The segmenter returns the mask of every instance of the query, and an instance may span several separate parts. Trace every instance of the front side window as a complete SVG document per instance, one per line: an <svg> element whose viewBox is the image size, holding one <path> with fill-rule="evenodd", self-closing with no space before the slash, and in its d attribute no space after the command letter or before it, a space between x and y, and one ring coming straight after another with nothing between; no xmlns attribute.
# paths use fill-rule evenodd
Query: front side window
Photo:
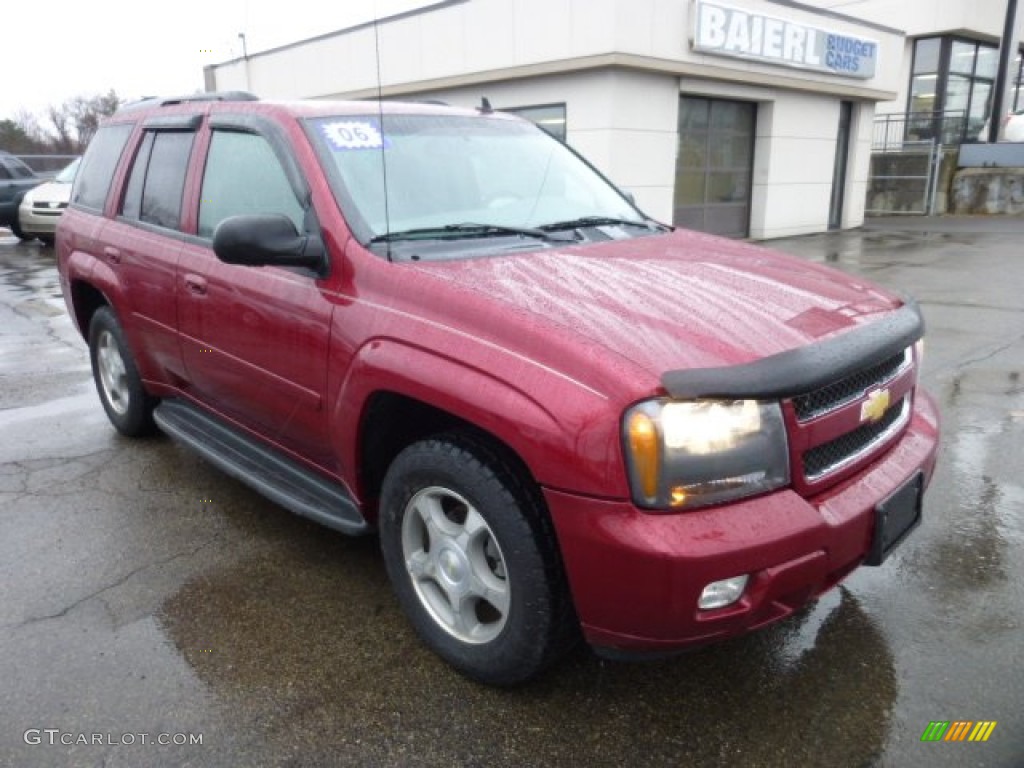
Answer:
<svg viewBox="0 0 1024 768"><path fill-rule="evenodd" d="M304 209L297 199L280 162L265 137L254 134L219 130L213 133L204 173L200 203L198 233L202 237L211 238L218 224L227 217L248 214L282 214L290 218L298 231L303 231Z"/></svg>
<svg viewBox="0 0 1024 768"><path fill-rule="evenodd" d="M71 203L98 210L102 210L118 163L133 129L133 124L114 124L100 127L89 145L76 178L71 197Z"/></svg>
<svg viewBox="0 0 1024 768"><path fill-rule="evenodd" d="M358 236L367 241L413 230L465 228L470 225L554 230L565 223L585 218L622 220L638 229L646 226L647 220L613 187L568 148L528 122L499 116L423 115L385 115L383 132L379 116L358 115L311 119L311 135L335 172L329 174L335 195Z"/></svg>

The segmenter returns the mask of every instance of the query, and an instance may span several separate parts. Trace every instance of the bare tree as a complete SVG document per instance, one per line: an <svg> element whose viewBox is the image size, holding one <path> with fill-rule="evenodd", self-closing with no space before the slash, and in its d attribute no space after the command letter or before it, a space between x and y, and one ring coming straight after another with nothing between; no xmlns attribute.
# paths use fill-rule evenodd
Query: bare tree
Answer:
<svg viewBox="0 0 1024 768"><path fill-rule="evenodd" d="M12 119L0 120L0 148L25 154L43 153L78 154L82 152L94 136L102 119L114 113L122 103L120 98L112 88L105 94L72 97L59 105L49 105L44 112L45 126L41 125L38 118L26 110L19 110Z"/></svg>
<svg viewBox="0 0 1024 768"><path fill-rule="evenodd" d="M31 141L35 146L33 151L41 151L46 147L48 138L47 134L40 125L37 117L32 113L25 109L21 109L14 113L13 121Z"/></svg>
<svg viewBox="0 0 1024 768"><path fill-rule="evenodd" d="M0 120L0 148L16 154L34 154L46 152L49 147L48 138L39 126L38 122L32 114L23 110L15 114L14 119Z"/></svg>
<svg viewBox="0 0 1024 768"><path fill-rule="evenodd" d="M67 101L63 106L48 105L46 114L56 134L53 144L55 149L61 153L72 153L76 151L77 144L72 133L72 116L69 111Z"/></svg>
<svg viewBox="0 0 1024 768"><path fill-rule="evenodd" d="M120 105L120 99L112 88L107 94L90 97L76 97L66 102L63 108L69 113L74 124L78 142L82 150L90 142L103 118L113 114Z"/></svg>

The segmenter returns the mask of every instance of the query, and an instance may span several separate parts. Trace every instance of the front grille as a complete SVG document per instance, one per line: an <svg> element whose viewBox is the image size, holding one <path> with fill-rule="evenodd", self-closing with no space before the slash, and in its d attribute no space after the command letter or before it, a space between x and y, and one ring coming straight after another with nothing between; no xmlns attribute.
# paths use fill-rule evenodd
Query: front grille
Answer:
<svg viewBox="0 0 1024 768"><path fill-rule="evenodd" d="M813 481L828 473L839 469L865 453L877 442L881 442L898 425L907 417L909 406L909 396L890 407L878 422L864 425L831 441L812 448L803 454L803 467L804 475L809 481Z"/></svg>
<svg viewBox="0 0 1024 768"><path fill-rule="evenodd" d="M50 202L37 202L39 201L33 203L33 208L45 211L53 210L54 211L62 210L68 207L68 202L61 202L55 207L51 206Z"/></svg>
<svg viewBox="0 0 1024 768"><path fill-rule="evenodd" d="M870 390L892 379L906 365L910 363L910 350L907 349L873 366L857 372L843 379L806 394L794 397L792 401L797 419L802 422L834 410L861 397Z"/></svg>

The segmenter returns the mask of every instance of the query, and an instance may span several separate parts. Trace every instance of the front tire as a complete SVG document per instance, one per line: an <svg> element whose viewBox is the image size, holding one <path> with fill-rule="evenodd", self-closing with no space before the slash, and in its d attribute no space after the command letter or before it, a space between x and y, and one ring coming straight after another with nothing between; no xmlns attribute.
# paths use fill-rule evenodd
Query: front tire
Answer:
<svg viewBox="0 0 1024 768"><path fill-rule="evenodd" d="M10 227L12 234L20 240L23 241L34 239L35 235L28 235L22 230L17 212L16 211L13 219L10 223Z"/></svg>
<svg viewBox="0 0 1024 768"><path fill-rule="evenodd" d="M529 680L566 651L574 636L575 622L552 530L539 495L496 450L462 435L449 435L417 442L401 452L390 466L383 484L379 525L381 544L388 573L404 611L425 644L467 677L491 685L512 685Z"/></svg>
<svg viewBox="0 0 1024 768"><path fill-rule="evenodd" d="M96 310L89 325L89 338L90 356L95 384L102 404L113 426L124 435L134 437L150 434L156 429L151 415L157 401L146 393L121 327L110 307L104 306Z"/></svg>

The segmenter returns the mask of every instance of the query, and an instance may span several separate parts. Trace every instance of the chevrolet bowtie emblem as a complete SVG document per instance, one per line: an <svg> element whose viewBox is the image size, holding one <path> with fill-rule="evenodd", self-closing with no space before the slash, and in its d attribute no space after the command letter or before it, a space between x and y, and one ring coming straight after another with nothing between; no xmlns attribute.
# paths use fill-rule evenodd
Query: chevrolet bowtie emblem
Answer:
<svg viewBox="0 0 1024 768"><path fill-rule="evenodd" d="M880 389L868 393L867 400L862 403L860 414L860 421L874 423L878 422L884 415L890 406L891 398L888 389Z"/></svg>

